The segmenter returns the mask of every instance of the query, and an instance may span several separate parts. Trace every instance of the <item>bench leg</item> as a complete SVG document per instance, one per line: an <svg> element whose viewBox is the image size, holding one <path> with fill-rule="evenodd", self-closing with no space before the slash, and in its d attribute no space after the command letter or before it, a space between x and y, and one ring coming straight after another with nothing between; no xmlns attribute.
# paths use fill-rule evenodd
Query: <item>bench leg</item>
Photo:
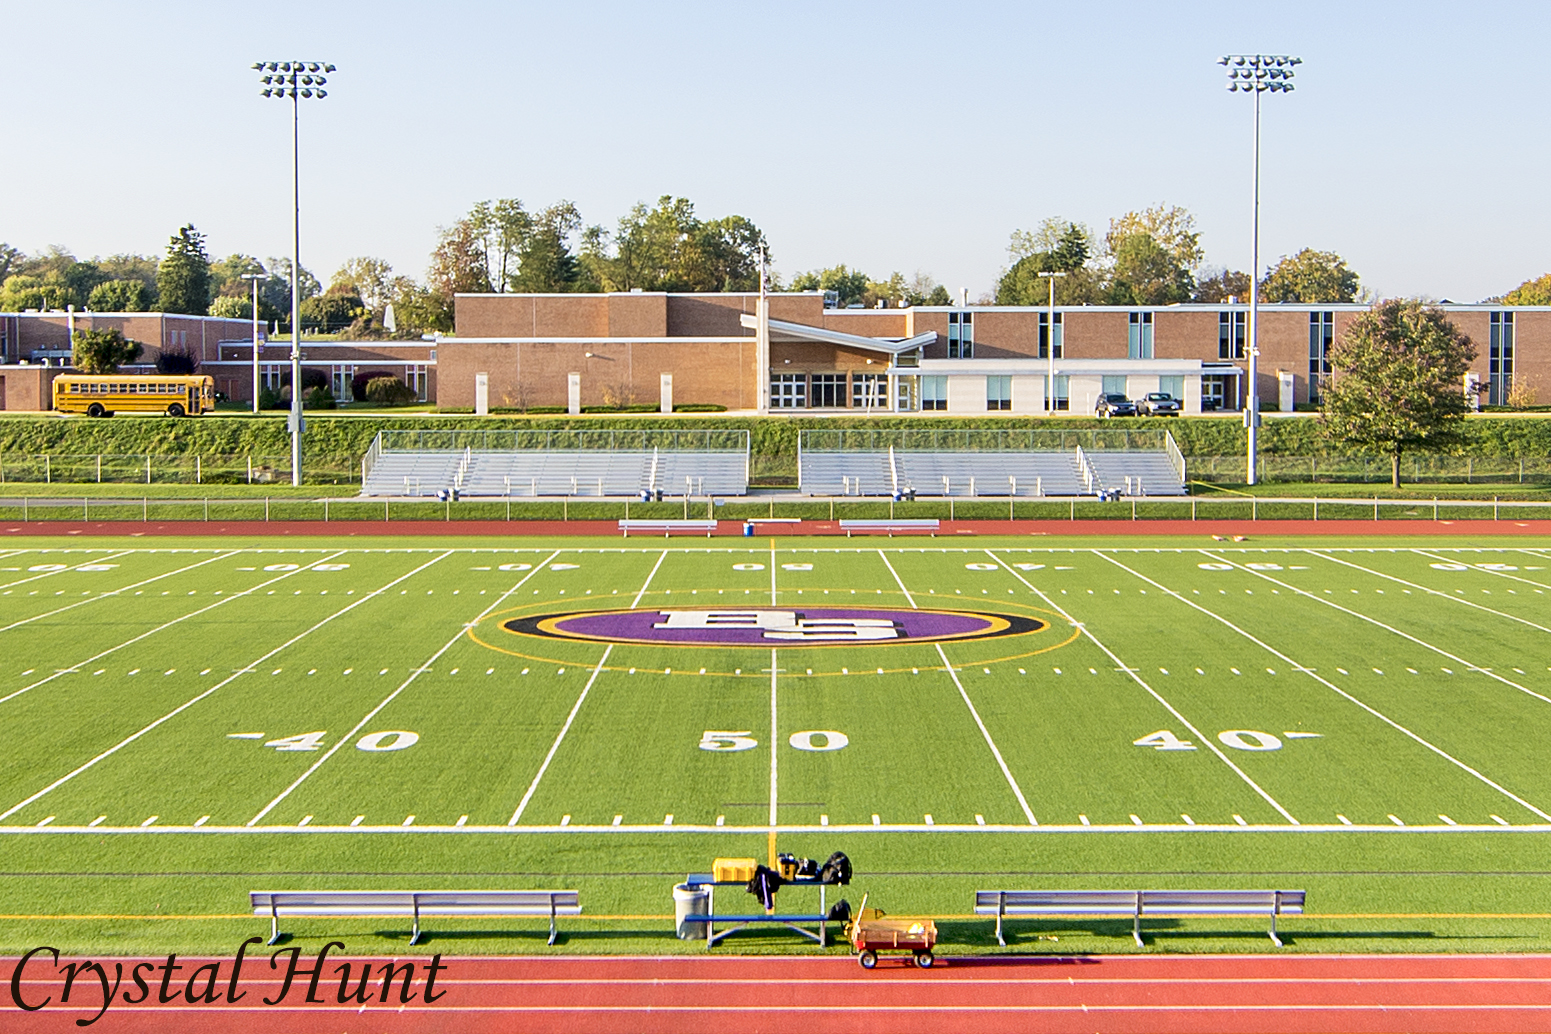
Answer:
<svg viewBox="0 0 1551 1034"><path fill-rule="evenodd" d="M1133 938L1138 948L1145 947L1140 933L1141 907L1141 895L1137 894L1136 908L1134 913L1133 932Z"/></svg>
<svg viewBox="0 0 1551 1034"><path fill-rule="evenodd" d="M279 937L277 912L272 901L272 925L271 936L265 946L272 946L277 942Z"/></svg>
<svg viewBox="0 0 1551 1034"><path fill-rule="evenodd" d="M996 935L999 946L1006 947L1003 931L1003 921L1005 906L1005 893L999 895L998 908L996 923Z"/></svg>
<svg viewBox="0 0 1551 1034"><path fill-rule="evenodd" d="M1276 922L1277 914L1273 911L1270 918L1270 925L1269 936L1272 942L1279 948L1283 947L1282 941L1279 939L1276 927Z"/></svg>
<svg viewBox="0 0 1551 1034"><path fill-rule="evenodd" d="M552 946L555 942L557 936L556 917L554 902L552 898L551 903L550 928L549 938L547 943Z"/></svg>
<svg viewBox="0 0 1551 1034"><path fill-rule="evenodd" d="M414 913L411 937L408 943L412 946L416 944L420 938L421 934L420 925L420 919L418 909L418 900L414 900L413 905Z"/></svg>

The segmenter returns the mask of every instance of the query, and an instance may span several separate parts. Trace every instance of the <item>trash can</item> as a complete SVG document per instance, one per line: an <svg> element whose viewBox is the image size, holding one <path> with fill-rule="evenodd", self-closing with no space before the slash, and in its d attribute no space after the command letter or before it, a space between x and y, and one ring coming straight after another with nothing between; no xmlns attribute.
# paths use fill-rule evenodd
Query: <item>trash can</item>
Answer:
<svg viewBox="0 0 1551 1034"><path fill-rule="evenodd" d="M692 887L687 884L678 884L673 889L676 929L677 936L683 941L704 938L705 924L691 917L707 915L709 911L710 889L703 886Z"/></svg>
<svg viewBox="0 0 1551 1034"><path fill-rule="evenodd" d="M754 535L755 525L751 522L745 522L743 525L743 537L751 537Z"/></svg>

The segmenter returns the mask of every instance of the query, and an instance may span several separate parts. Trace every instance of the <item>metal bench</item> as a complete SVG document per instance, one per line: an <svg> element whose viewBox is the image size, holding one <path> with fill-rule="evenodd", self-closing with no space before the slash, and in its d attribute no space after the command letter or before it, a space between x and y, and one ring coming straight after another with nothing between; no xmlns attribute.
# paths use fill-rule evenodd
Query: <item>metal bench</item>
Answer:
<svg viewBox="0 0 1551 1034"><path fill-rule="evenodd" d="M549 917L550 926L548 943L552 945L557 937L556 917L581 915L577 891L571 890L472 890L426 891L356 890L348 891L250 891L253 915L271 917L272 931L268 944L273 945L279 939L278 919L282 917L412 917L413 925L409 944L414 945L421 936L421 917L489 916L504 917Z"/></svg>
<svg viewBox="0 0 1551 1034"><path fill-rule="evenodd" d="M827 947L827 885L815 879L800 879L785 881L781 889L808 887L818 887L820 900L818 912L805 913L771 912L718 912L715 907L715 888L720 887L735 887L742 890L746 884L736 881L716 881L711 874L691 874L685 879L688 887L704 887L709 891L708 913L689 915L688 920L705 924L707 950L733 932L752 924L766 923L784 926L816 942L822 947ZM818 924L818 933L798 925L802 923ZM717 923L732 924L720 931L714 930Z"/></svg>
<svg viewBox="0 0 1551 1034"><path fill-rule="evenodd" d="M891 537L895 532L922 531L935 535L939 528L941 522L937 519L843 519L838 522L840 527L850 538L853 532L887 532Z"/></svg>
<svg viewBox="0 0 1551 1034"><path fill-rule="evenodd" d="M995 915L997 942L1004 947L1003 917L1072 916L1132 917L1133 937L1139 947L1143 946L1140 928L1143 916L1269 916L1270 923L1269 937L1277 947L1283 946L1275 929L1278 915L1303 915L1306 892L1301 890L1146 890L1138 891L1098 890L976 891L975 915Z"/></svg>
<svg viewBox="0 0 1551 1034"><path fill-rule="evenodd" d="M717 521L709 519L700 520L668 519L655 520L649 519L620 519L617 523L625 538L633 531L662 532L666 538L674 531L684 531L703 532L710 538L717 528Z"/></svg>

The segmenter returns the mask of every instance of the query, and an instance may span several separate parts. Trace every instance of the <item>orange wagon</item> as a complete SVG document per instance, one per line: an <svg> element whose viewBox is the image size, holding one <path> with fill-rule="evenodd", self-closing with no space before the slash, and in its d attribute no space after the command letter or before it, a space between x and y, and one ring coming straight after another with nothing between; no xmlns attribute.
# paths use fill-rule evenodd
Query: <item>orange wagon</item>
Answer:
<svg viewBox="0 0 1551 1034"><path fill-rule="evenodd" d="M847 926L847 938L853 950L859 954L859 964L867 970L876 965L879 952L908 952L913 956L915 964L922 968L929 968L935 962L932 950L938 937L935 923L929 919L887 919L883 910L866 907L866 896L856 917Z"/></svg>

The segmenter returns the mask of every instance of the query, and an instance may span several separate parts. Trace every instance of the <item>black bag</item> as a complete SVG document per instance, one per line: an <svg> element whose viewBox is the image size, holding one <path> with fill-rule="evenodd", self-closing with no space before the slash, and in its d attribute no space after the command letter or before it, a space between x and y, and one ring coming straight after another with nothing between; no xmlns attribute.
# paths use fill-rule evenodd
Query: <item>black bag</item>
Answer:
<svg viewBox="0 0 1551 1034"><path fill-rule="evenodd" d="M756 896L767 911L773 909L775 893L785 882L778 873L762 864L756 867L754 875L746 886L748 892Z"/></svg>
<svg viewBox="0 0 1551 1034"><path fill-rule="evenodd" d="M852 914L850 905L844 898L830 907L827 914L827 922L846 923L851 919Z"/></svg>
<svg viewBox="0 0 1551 1034"><path fill-rule="evenodd" d="M805 858L799 860L797 871L798 878L816 878L819 874L820 867L816 860Z"/></svg>
<svg viewBox="0 0 1551 1034"><path fill-rule="evenodd" d="M837 851L831 855L822 868L819 877L820 883L846 885L852 880L852 866L847 856L843 853Z"/></svg>

